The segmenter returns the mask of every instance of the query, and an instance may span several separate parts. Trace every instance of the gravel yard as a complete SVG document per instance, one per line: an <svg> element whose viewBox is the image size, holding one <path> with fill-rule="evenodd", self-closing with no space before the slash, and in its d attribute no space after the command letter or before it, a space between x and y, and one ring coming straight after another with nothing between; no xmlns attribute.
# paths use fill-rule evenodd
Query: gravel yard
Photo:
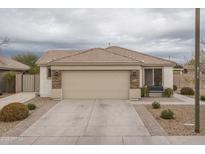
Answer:
<svg viewBox="0 0 205 154"><path fill-rule="evenodd" d="M36 105L37 106L36 110L30 111L30 113L29 117L21 121L9 122L4 122L0 121L0 136L3 136L3 134L15 127L18 126L16 125L22 122L27 122L27 121L31 122L31 120L34 121L34 119L40 118L43 115L36 115L34 114L36 113L47 105L48 106L52 107L54 105L59 101L55 100L54 100L50 98L46 98L36 97L35 98L30 100L26 102L25 103L25 104L32 103ZM44 109L47 110L49 110L49 108ZM47 111L43 112L46 113L46 112ZM34 118L33 117L35 116L35 118Z"/></svg>
<svg viewBox="0 0 205 154"><path fill-rule="evenodd" d="M159 101L160 102L181 102L183 101L179 99L174 97L166 98L168 97L142 97L140 101L144 102L148 101L147 102Z"/></svg>
<svg viewBox="0 0 205 154"><path fill-rule="evenodd" d="M194 126L189 124L194 124L194 106L192 105L161 105L161 108L159 109L153 109L151 105L145 105L149 112L150 111L153 116L159 123L169 135L177 135L181 136L186 135L184 136L191 135L196 135L198 134L194 133ZM171 109L174 113L174 119L170 120L167 120L160 118L161 111L165 109ZM205 135L205 107L203 104L201 107L201 133L197 135ZM185 124L187 125L184 125Z"/></svg>

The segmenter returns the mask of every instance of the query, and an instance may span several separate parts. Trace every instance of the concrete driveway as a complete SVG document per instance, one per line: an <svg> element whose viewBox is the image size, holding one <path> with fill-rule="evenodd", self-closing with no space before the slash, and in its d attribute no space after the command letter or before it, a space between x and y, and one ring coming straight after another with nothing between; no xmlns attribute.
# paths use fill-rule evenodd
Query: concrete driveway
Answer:
<svg viewBox="0 0 205 154"><path fill-rule="evenodd" d="M129 101L117 100L63 100L48 112L35 123L24 132L20 135L23 137L33 137L32 144L55 144L65 142L67 142L64 144L123 144L123 137L150 136L150 134L132 105Z"/></svg>

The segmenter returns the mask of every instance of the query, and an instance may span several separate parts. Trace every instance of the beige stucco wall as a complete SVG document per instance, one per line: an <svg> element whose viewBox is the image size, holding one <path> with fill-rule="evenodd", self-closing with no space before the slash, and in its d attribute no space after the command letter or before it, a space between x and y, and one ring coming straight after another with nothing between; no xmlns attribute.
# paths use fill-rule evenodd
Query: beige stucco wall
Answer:
<svg viewBox="0 0 205 154"><path fill-rule="evenodd" d="M43 97L50 97L51 95L51 79L48 79L47 76L47 67L40 67L40 96Z"/></svg>
<svg viewBox="0 0 205 154"><path fill-rule="evenodd" d="M92 70L109 71L107 70L114 71L126 71L128 72L132 70L140 70L140 88L143 84L143 80L142 82L143 77L142 72L142 67L140 66L51 66L51 69L54 70L62 70L62 73L66 71L79 70L77 71L84 70L88 71ZM40 70L40 96L43 97L49 97L58 98L62 98L63 94L63 85L64 83L62 81L62 89L52 89L52 84L51 79L48 79L47 76L47 68L45 67L41 67ZM134 91L132 89L131 93L128 86L126 97L128 99L134 95L137 95L137 97L140 97L140 93L136 94L136 91L140 91L139 89ZM126 82L130 83L129 82L129 75ZM125 98L124 96L121 97Z"/></svg>
<svg viewBox="0 0 205 154"><path fill-rule="evenodd" d="M173 88L173 67L163 67L163 84L164 88Z"/></svg>
<svg viewBox="0 0 205 154"><path fill-rule="evenodd" d="M93 70L102 70L100 71L107 70L112 70L119 71L124 70L128 71L133 70L140 70L140 87L142 87L144 83L144 81L143 68L140 66L52 66L51 69L54 70L62 70L63 72L67 70L69 71L76 70L88 70L86 71ZM47 68L45 67L41 67L40 70L40 95L41 97L45 97L62 98L63 93L61 92L64 90L60 89L54 89L50 88L52 87L51 79L48 79L47 76ZM163 67L163 84L164 88L173 88L173 68L171 67ZM133 95L137 96L136 92L140 90L131 90L133 91L128 90L128 94L130 99ZM138 93L139 95L140 98L140 93ZM129 82L129 79L128 80Z"/></svg>
<svg viewBox="0 0 205 154"><path fill-rule="evenodd" d="M137 99L141 98L141 89L129 89L129 99L132 100L139 100Z"/></svg>
<svg viewBox="0 0 205 154"><path fill-rule="evenodd" d="M62 89L51 89L51 97L54 98L62 99Z"/></svg>

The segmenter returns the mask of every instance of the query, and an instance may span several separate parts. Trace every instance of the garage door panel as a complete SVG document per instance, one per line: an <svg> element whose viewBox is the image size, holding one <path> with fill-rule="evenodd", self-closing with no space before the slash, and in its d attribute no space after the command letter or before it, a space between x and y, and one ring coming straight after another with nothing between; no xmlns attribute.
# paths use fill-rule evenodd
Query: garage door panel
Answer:
<svg viewBox="0 0 205 154"><path fill-rule="evenodd" d="M81 99L85 98L96 99L94 98L103 99L109 98L116 99L128 99L129 83L129 72L127 71L65 71L62 76L63 80L63 86L62 84L63 90L63 96L64 98Z"/></svg>

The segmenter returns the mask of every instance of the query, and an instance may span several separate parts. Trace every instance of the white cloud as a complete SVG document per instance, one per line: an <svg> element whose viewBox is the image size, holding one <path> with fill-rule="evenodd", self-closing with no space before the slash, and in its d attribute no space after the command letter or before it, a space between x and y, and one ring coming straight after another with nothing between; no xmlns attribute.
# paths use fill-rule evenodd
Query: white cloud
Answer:
<svg viewBox="0 0 205 154"><path fill-rule="evenodd" d="M109 42L112 44L122 46L133 49L146 52L189 52L194 50L193 46L194 44L194 9L0 9L0 37L2 38L6 36L11 39L11 43L7 48L7 50L12 50L35 51L33 52L44 51L54 48L73 48L77 49L95 47L105 47ZM202 19L202 25L205 23L205 19ZM204 25L201 30L204 31ZM204 10L202 10L202 14L204 14Z"/></svg>

